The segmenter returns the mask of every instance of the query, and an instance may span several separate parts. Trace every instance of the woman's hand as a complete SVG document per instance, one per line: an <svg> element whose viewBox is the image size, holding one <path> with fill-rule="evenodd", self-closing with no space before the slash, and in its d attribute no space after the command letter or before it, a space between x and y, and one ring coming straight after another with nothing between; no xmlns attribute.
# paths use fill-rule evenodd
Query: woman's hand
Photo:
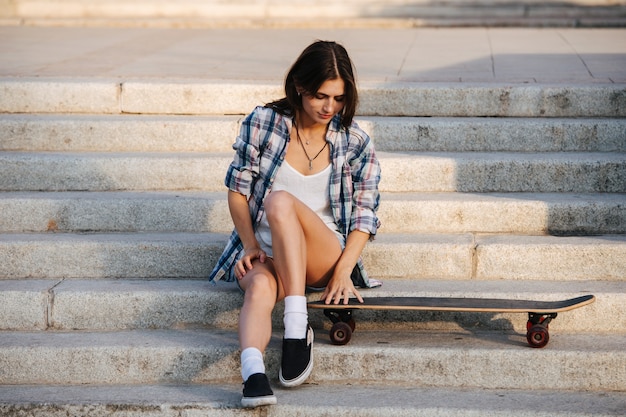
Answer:
<svg viewBox="0 0 626 417"><path fill-rule="evenodd" d="M359 302L363 304L363 300L359 293L354 286L351 277L351 270L339 270L336 268L332 278L330 279L320 300L325 300L325 304L331 304L331 302L337 305L343 300L343 304L348 304L349 302L350 295L354 295Z"/></svg>
<svg viewBox="0 0 626 417"><path fill-rule="evenodd" d="M244 256L235 264L234 269L235 275L238 280L241 280L246 273L253 268L252 262L257 258L261 263L265 262L267 257L266 253L258 247L253 248L247 249L244 252Z"/></svg>

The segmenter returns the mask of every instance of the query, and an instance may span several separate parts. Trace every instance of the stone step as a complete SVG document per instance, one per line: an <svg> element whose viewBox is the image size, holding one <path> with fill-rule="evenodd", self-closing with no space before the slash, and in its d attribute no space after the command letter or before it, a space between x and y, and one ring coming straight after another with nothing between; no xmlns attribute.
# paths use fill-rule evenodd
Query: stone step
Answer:
<svg viewBox="0 0 626 417"><path fill-rule="evenodd" d="M379 151L518 152L569 152L573 151L602 152L626 152L626 119L490 118L374 117L358 117L359 126L369 133ZM153 116L131 115L29 114L1 114L0 119L0 151L107 152L229 152L238 132L242 116Z"/></svg>
<svg viewBox="0 0 626 417"><path fill-rule="evenodd" d="M371 276L382 279L391 278L467 280L562 280L573 281L606 280L623 281L626 277L626 235L606 235L582 237L529 236L521 235L425 234L381 234L364 250L363 259ZM37 279L78 278L84 279L121 278L206 278L216 262L227 239L227 234L193 233L127 233L95 234L34 233L30 234L0 234L0 279Z"/></svg>
<svg viewBox="0 0 626 417"><path fill-rule="evenodd" d="M573 235L626 233L626 194L511 193L497 194L435 193L384 193L378 214L383 226L379 233L507 233ZM8 192L0 193L0 233L81 232L203 232L229 233L233 226L224 192Z"/></svg>
<svg viewBox="0 0 626 417"><path fill-rule="evenodd" d="M547 347L540 350L527 347L525 334L505 332L430 332L356 331L349 346L332 346L325 335L317 335L314 347L314 368L308 383L316 384L357 382L361 385L374 384L410 384L417 387L476 388L492 389L624 391L623 365L626 360L626 334L605 335L592 333L583 335L553 334ZM27 384L80 384L240 383L237 331L196 330L156 330L103 332L4 332L0 344L0 356L3 364L2 385ZM266 352L267 373L274 379L278 372L281 335L275 333ZM537 374L536 363L541 363L541 378Z"/></svg>
<svg viewBox="0 0 626 417"><path fill-rule="evenodd" d="M268 27L272 28L331 27L381 27L478 26L602 26L623 26L626 19L626 10L623 3L617 0L605 1L543 2L527 1L523 2L502 0L496 1L386 1L340 2L322 1L285 3L277 1L240 1L232 2L191 0L172 3L160 0L135 1L131 4L120 1L97 2L80 0L63 0L52 3L33 0L15 0L5 4L0 4L0 17L12 24L74 26L179 27Z"/></svg>
<svg viewBox="0 0 626 417"><path fill-rule="evenodd" d="M568 415L573 417L596 416L600 417L619 416L624 406L623 392L585 392L549 390L517 390L449 389L407 386L360 385L349 382L307 386L300 389L280 389L273 380L278 404L263 412L270 416L289 416L316 417L322 415L372 417L391 415L402 417L422 417L435 415L443 417L472 417L478 415L531 417ZM79 417L127 417L129 409L157 417L177 417L180 410L186 410L189 415L208 415L218 417L236 417L244 414L240 409L241 384L186 384L182 385L141 385L119 386L98 385L76 386L0 386L0 413L7 417L16 417L24 413L33 417L64 417L68 415ZM249 411L244 415L257 415Z"/></svg>
<svg viewBox="0 0 626 417"><path fill-rule="evenodd" d="M80 280L0 280L0 331L72 330L105 331L147 329L236 329L243 296L233 283L221 283L216 286L205 280L138 280L134 279ZM555 334L620 333L626 329L626 313L622 307L626 301L626 282L606 281L483 281L409 280L387 279L380 288L359 290L362 297L384 297L393 296L526 299L543 301L568 299L587 294L595 294L596 300L593 304L561 314L549 325ZM451 331L479 331L484 330L526 332L527 315L516 313L464 313L392 311L359 311L354 313L358 331L367 330L421 331L426 330ZM323 334L330 328L330 321L324 317L320 310L309 310L309 322ZM278 303L273 318L275 329L282 329L282 303ZM310 300L319 299L321 293L313 292L308 295Z"/></svg>
<svg viewBox="0 0 626 417"><path fill-rule="evenodd" d="M401 417L473 417L479 415L498 417L584 417L592 415L597 417L620 416L625 405L622 392L598 391L561 391L554 389L536 390L492 390L465 388L445 388L417 387L404 384L391 386L380 383L366 385L356 381L312 385L308 384L298 389L281 389L275 381L271 381L279 403L270 409L262 408L243 412L240 408L242 384L178 384L114 386L104 385L0 386L0 413L7 417L17 417L24 414L34 417L64 417L68 415L76 417L110 416L115 417L127 416L130 409L135 416L143 414L158 417L178 416L181 409L189 415L236 417L242 416L303 417L333 416L342 417L378 417L391 415Z"/></svg>
<svg viewBox="0 0 626 417"><path fill-rule="evenodd" d="M382 192L561 192L584 193L604 192L615 193L626 192L626 156L622 153L425 153L410 152L394 153L378 152L383 174L380 186ZM188 190L223 191L224 174L232 159L232 153L106 153L43 153L0 152L0 191L107 191L128 190L141 191Z"/></svg>
<svg viewBox="0 0 626 417"><path fill-rule="evenodd" d="M269 102L284 95L280 82L228 80L211 81L167 80L129 80L90 78L78 80L69 78L17 78L3 77L0 81L4 94L0 96L0 113L42 113L149 114L220 115L247 114L260 104ZM591 84L565 84L449 83L390 82L382 85L378 82L365 82L360 85L358 115L363 116L486 117L555 117L559 118L626 117L626 94L622 84L603 83Z"/></svg>

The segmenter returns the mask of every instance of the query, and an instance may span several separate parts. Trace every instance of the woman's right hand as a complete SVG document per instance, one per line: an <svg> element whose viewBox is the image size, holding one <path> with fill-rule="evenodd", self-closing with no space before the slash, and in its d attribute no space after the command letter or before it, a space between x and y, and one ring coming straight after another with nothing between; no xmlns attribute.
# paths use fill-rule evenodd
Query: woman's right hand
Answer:
<svg viewBox="0 0 626 417"><path fill-rule="evenodd" d="M260 263L264 263L267 257L266 253L261 249L257 247L252 248L244 250L244 255L241 259L236 262L234 269L235 275L238 280L241 280L246 273L253 268L252 262L256 259L259 259Z"/></svg>

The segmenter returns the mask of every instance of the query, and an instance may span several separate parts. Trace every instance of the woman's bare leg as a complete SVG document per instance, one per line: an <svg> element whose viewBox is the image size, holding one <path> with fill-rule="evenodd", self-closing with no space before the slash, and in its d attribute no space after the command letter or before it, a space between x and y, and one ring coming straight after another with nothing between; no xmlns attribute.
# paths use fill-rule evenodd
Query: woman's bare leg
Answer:
<svg viewBox="0 0 626 417"><path fill-rule="evenodd" d="M254 261L253 268L238 282L244 293L244 301L240 312L239 325L239 336L240 346L242 350L250 347L254 347L264 352L270 340L272 331L271 315L277 301L284 297L282 288L276 277L273 263L271 259L267 259L265 263Z"/></svg>
<svg viewBox="0 0 626 417"><path fill-rule="evenodd" d="M332 275L333 269L341 254L342 248L336 236L311 209L288 192L278 191L272 193L266 198L265 205L266 212L272 233L272 242L276 272L284 288L285 295L305 295L305 285L316 286L324 286Z"/></svg>
<svg viewBox="0 0 626 417"><path fill-rule="evenodd" d="M253 261L252 268L242 278L238 283L245 292L243 306L240 313L239 328L239 334L241 350L241 374L244 381L243 397L241 402L244 407L255 407L266 405L276 404L277 400L272 390L267 377L264 360L264 353L271 337L271 315L278 296L281 292L279 283L276 277L271 259L267 259L263 264L260 260Z"/></svg>
<svg viewBox="0 0 626 417"><path fill-rule="evenodd" d="M326 285L333 273L334 267L341 255L342 249L337 237L312 210L288 192L278 191L270 193L264 204L272 235L273 259L278 278L284 289L285 299L285 313L283 317L285 331L279 380L284 387L292 387L302 384L310 375L313 365L312 347L313 333L308 323L305 289L306 285L321 286Z"/></svg>

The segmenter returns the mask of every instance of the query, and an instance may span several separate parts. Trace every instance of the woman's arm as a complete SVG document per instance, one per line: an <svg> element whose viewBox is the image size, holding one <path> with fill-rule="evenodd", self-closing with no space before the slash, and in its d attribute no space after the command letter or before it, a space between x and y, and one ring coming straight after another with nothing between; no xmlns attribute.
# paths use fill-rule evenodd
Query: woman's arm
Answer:
<svg viewBox="0 0 626 417"><path fill-rule="evenodd" d="M360 302L364 301L354 286L351 277L352 272L362 252L370 237L368 233L355 230L348 235L345 248L335 267L333 275L329 281L321 299L325 300L326 304L330 304L334 299L334 304L339 304L342 299L344 304L348 304L351 292Z"/></svg>
<svg viewBox="0 0 626 417"><path fill-rule="evenodd" d="M352 160L350 170L352 177L352 210L350 222L350 230L347 237L345 249L336 265L334 273L327 286L322 298L328 304L334 301L337 305L343 297L344 304L348 304L351 292L360 302L364 302L351 279L352 272L366 244L375 235L380 223L376 215L379 202L379 195L378 186L380 179L380 167L374 151L373 144L367 135L361 131L358 136L363 139L357 157ZM358 129L358 125L354 124L353 128Z"/></svg>

